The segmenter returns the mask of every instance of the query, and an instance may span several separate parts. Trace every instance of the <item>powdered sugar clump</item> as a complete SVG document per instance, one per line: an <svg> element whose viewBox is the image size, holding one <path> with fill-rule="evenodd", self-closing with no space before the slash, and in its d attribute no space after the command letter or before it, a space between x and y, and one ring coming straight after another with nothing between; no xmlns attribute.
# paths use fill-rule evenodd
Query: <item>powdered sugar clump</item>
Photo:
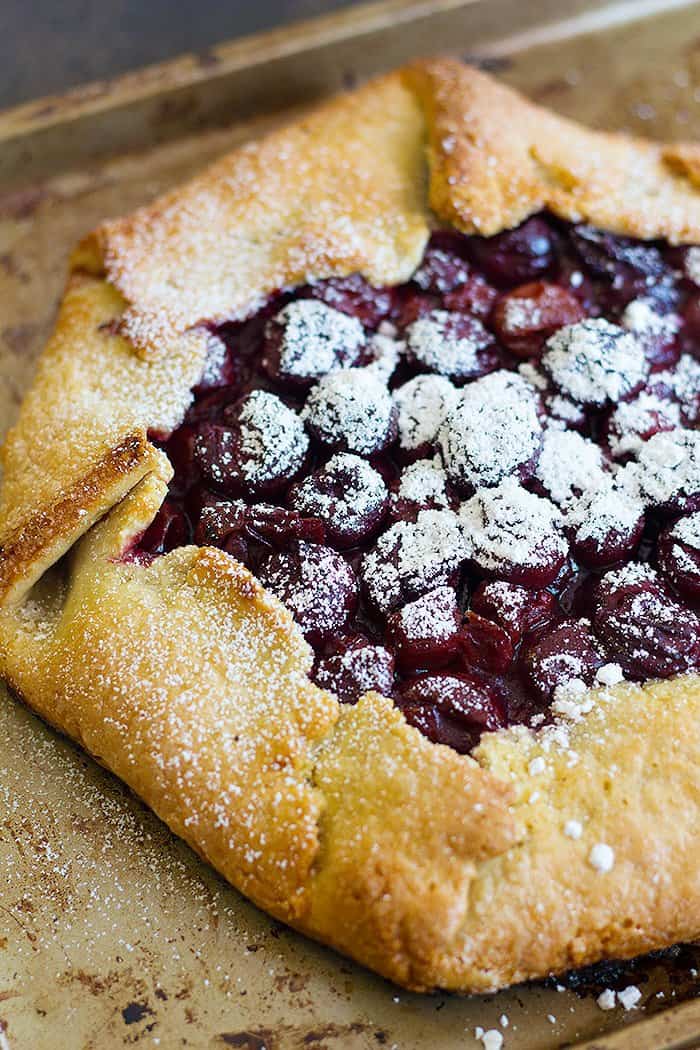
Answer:
<svg viewBox="0 0 700 1050"><path fill-rule="evenodd" d="M602 483L605 478L602 455L599 447L593 442L574 431L547 428L544 433L542 447L535 474L551 500L560 506L565 506L582 493Z"/></svg>
<svg viewBox="0 0 700 1050"><path fill-rule="evenodd" d="M482 370L479 360L479 352L492 345L494 339L479 321L466 315L454 315L442 310L436 310L409 325L406 331L407 348L417 363L433 372L446 376L464 378L478 374Z"/></svg>
<svg viewBox="0 0 700 1050"><path fill-rule="evenodd" d="M446 507L450 504L446 488L447 480L446 474L439 457L435 456L432 460L418 460L403 469L400 476L397 496L401 498L419 504L430 504L437 507Z"/></svg>
<svg viewBox="0 0 700 1050"><path fill-rule="evenodd" d="M608 422L608 445L613 456L618 459L638 453L649 433L653 433L659 429L670 430L680 426L680 407L674 402L658 397L653 393L643 392L631 401L618 404L612 412Z"/></svg>
<svg viewBox="0 0 700 1050"><path fill-rule="evenodd" d="M631 301L626 307L622 315L622 325L640 338L642 342L659 340L664 342L672 340L679 330L680 324L680 318L675 314L669 314L661 315L654 310L652 304L648 299L640 298Z"/></svg>
<svg viewBox="0 0 700 1050"><path fill-rule="evenodd" d="M449 478L462 487L494 486L508 476L521 470L538 454L542 431L537 412L537 397L530 384L518 374L499 370L467 386L441 427L438 439Z"/></svg>
<svg viewBox="0 0 700 1050"><path fill-rule="evenodd" d="M680 510L687 501L700 494L700 432L679 428L672 431L657 433L642 445L636 462L630 463L617 473L619 485L629 494L649 508L664 508L667 504Z"/></svg>
<svg viewBox="0 0 700 1050"><path fill-rule="evenodd" d="M620 683L625 679L624 673L621 667L618 663L607 663L597 670L595 677L596 682L607 687L611 687Z"/></svg>
<svg viewBox="0 0 700 1050"><path fill-rule="evenodd" d="M608 873L614 868L615 858L614 850L607 843L596 843L591 849L588 858L590 865L598 872L602 874Z"/></svg>
<svg viewBox="0 0 700 1050"><path fill-rule="evenodd" d="M529 493L512 478L508 478L495 488L480 490L460 508L460 512L470 556L482 570L508 575L515 570L544 570L563 561L568 551L568 545L562 533L563 519L558 509L548 500Z"/></svg>
<svg viewBox="0 0 700 1050"><path fill-rule="evenodd" d="M249 483L259 485L282 476L292 476L301 468L308 448L309 439L304 430L300 418L275 395L267 391L255 390L243 402L239 416L240 438L239 448L241 472Z"/></svg>
<svg viewBox="0 0 700 1050"><path fill-rule="evenodd" d="M294 488L290 500L291 506L301 513L319 518L325 522L331 521L334 531L342 533L353 528L354 524L369 515L381 512L387 496L387 490L382 476L363 458L347 453L338 453L330 458L326 465L315 475L310 475ZM329 484L324 484L327 478Z"/></svg>
<svg viewBox="0 0 700 1050"><path fill-rule="evenodd" d="M388 383L398 365L405 347L403 342L383 333L379 332L372 337L369 345L371 361L366 367L369 371L373 372L378 379L384 383Z"/></svg>
<svg viewBox="0 0 700 1050"><path fill-rule="evenodd" d="M617 993L617 997L620 1003L626 1011L636 1007L642 997L642 991L635 985L629 985Z"/></svg>
<svg viewBox="0 0 700 1050"><path fill-rule="evenodd" d="M344 362L351 364L356 360L359 351L365 342L365 333L362 325L357 319L334 309L317 299L300 299L287 304L274 318L268 326L268 333L275 324L281 328L279 346L280 372L285 375L302 379L319 378L341 367Z"/></svg>
<svg viewBox="0 0 700 1050"><path fill-rule="evenodd" d="M466 555L463 533L458 517L451 510L426 510L419 513L415 522L399 521L380 536L374 548L363 558L360 571L368 595L375 606L385 613L404 603L407 598L419 596L447 581L450 574L459 567Z"/></svg>
<svg viewBox="0 0 700 1050"><path fill-rule="evenodd" d="M413 640L449 640L456 631L456 614L458 609L455 592L451 587L443 586L431 591L404 606L397 614L398 623L406 635Z"/></svg>
<svg viewBox="0 0 700 1050"><path fill-rule="evenodd" d="M389 391L370 369L353 368L332 373L324 378L311 390L302 412L302 417L317 438L324 444L360 454L370 455L384 447L394 435L396 410Z"/></svg>
<svg viewBox="0 0 700 1050"><path fill-rule="evenodd" d="M460 393L446 377L435 375L419 375L395 390L393 395L399 411L398 419L399 441L402 448L411 451L434 442L446 415L460 397Z"/></svg>
<svg viewBox="0 0 700 1050"><path fill-rule="evenodd" d="M621 537L631 536L636 532L644 512L644 507L641 501L624 489L617 487L612 477L605 477L599 486L591 489L575 502L566 516L567 527L575 534L576 542L582 544L592 541L601 544L610 539L612 533Z"/></svg>
<svg viewBox="0 0 700 1050"><path fill-rule="evenodd" d="M547 341L547 350L542 359L543 366L557 386L577 402L602 406L608 401L615 403L638 388L647 376L649 368L642 345L632 333L603 319L594 318L563 327Z"/></svg>

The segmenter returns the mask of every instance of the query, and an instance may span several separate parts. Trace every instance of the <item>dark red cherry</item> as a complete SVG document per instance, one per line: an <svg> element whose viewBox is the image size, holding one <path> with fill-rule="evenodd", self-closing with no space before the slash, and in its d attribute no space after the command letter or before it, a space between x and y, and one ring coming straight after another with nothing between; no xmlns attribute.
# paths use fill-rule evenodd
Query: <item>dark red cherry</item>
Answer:
<svg viewBox="0 0 700 1050"><path fill-rule="evenodd" d="M657 547L658 567L664 578L671 583L674 589L696 601L700 599L700 513L696 513L680 519L674 524L666 527L659 536Z"/></svg>
<svg viewBox="0 0 700 1050"><path fill-rule="evenodd" d="M302 412L302 417L311 435L327 449L371 456L387 448L396 439L398 410L387 388L370 368L353 368L329 374L312 388Z"/></svg>
<svg viewBox="0 0 700 1050"><path fill-rule="evenodd" d="M695 613L675 600L663 585L654 570L646 565L631 563L621 569L610 572L599 581L593 596L593 627L612 659L621 664L628 675L637 679L652 677L664 678L700 667L700 620Z"/></svg>
<svg viewBox="0 0 700 1050"><path fill-rule="evenodd" d="M195 442L195 459L206 482L230 495L245 495L257 497L278 492L289 484L303 467L308 448L308 440L300 418L277 397L268 391L255 390L232 405L226 406L223 413L224 425L205 423L200 425Z"/></svg>
<svg viewBox="0 0 700 1050"><path fill-rule="evenodd" d="M570 257L564 257L559 262L556 274L556 283L577 298L584 310L586 316L597 316L600 312L600 305L598 300L596 283L584 272L579 259Z"/></svg>
<svg viewBox="0 0 700 1050"><path fill-rule="evenodd" d="M684 328L684 335L691 340L696 347L700 341L700 294L694 293L689 296L683 309L682 317Z"/></svg>
<svg viewBox="0 0 700 1050"><path fill-rule="evenodd" d="M318 517L304 516L294 511L267 504L257 504L246 509L245 520L245 527L250 538L258 540L280 549L287 549L295 540L303 540L316 544L322 544L326 538L326 529L323 522Z"/></svg>
<svg viewBox="0 0 700 1050"><path fill-rule="evenodd" d="M372 643L362 635L353 635L341 639L333 652L318 659L313 676L316 684L335 693L342 702L352 704L368 691L373 690L391 697L394 683L394 659L391 653L383 646Z"/></svg>
<svg viewBox="0 0 700 1050"><path fill-rule="evenodd" d="M482 488L469 500L461 505L460 514L471 561L481 574L491 578L506 579L510 582L527 587L541 588L553 582L564 565L568 551L568 545L562 533L562 518L557 508L548 500L528 492L510 478L494 489Z"/></svg>
<svg viewBox="0 0 700 1050"><path fill-rule="evenodd" d="M497 369L501 363L501 357L491 334L478 319L466 314L451 313L444 310L434 310L408 326L405 333L408 360L419 369L444 376L458 383L477 378Z"/></svg>
<svg viewBox="0 0 700 1050"><path fill-rule="evenodd" d="M293 543L288 552L274 552L264 557L258 569L259 578L267 588L275 594L291 612L311 645L318 645L343 631L357 604L357 582L354 572L342 556L328 547L302 541Z"/></svg>
<svg viewBox="0 0 700 1050"><path fill-rule="evenodd" d="M386 615L412 600L439 586L455 584L465 555L465 544L462 528L456 514L449 510L436 511L421 511L415 521L399 521L380 535L374 546L362 559L360 573L365 594L371 607L380 613Z"/></svg>
<svg viewBox="0 0 700 1050"><path fill-rule="evenodd" d="M441 299L446 309L469 314L484 319L490 314L497 292L484 280L483 276L474 271L465 258L447 244L437 242L428 246L421 265L414 275L413 280L423 292L435 297L436 304ZM406 324L429 312L414 302L412 309L407 304L403 317Z"/></svg>
<svg viewBox="0 0 700 1050"><path fill-rule="evenodd" d="M308 286L307 293L310 297L321 300L333 308L358 319L367 328L374 329L391 313L394 297L393 289L385 288L375 288L359 274L355 273L345 277L336 277L318 281Z"/></svg>
<svg viewBox="0 0 700 1050"><path fill-rule="evenodd" d="M422 510L458 509L458 499L447 479L438 457L432 459L419 459L403 468L400 476L392 482L388 516L391 522L404 521L414 521Z"/></svg>
<svg viewBox="0 0 700 1050"><path fill-rule="evenodd" d="M522 358L540 357L546 341L557 329L581 320L585 314L580 302L571 292L556 284L541 281L523 285L503 295L494 308L491 323L497 337L511 352Z"/></svg>
<svg viewBox="0 0 700 1050"><path fill-rule="evenodd" d="M529 682L542 701L548 703L552 700L555 690L573 680L583 681L587 686L593 683L597 670L606 662L597 640L591 631L589 621L583 620L567 620L542 635L525 653L524 664Z"/></svg>
<svg viewBox="0 0 700 1050"><path fill-rule="evenodd" d="M413 275L412 281L424 292L440 296L464 285L473 272L467 260L447 243L440 244L438 240L428 245L420 265Z"/></svg>
<svg viewBox="0 0 700 1050"><path fill-rule="evenodd" d="M196 483L200 475L200 470L196 454L197 434L197 427L187 424L183 424L174 431L166 440L163 445L164 450L173 467L174 475L170 485L170 492L176 496L181 496Z"/></svg>
<svg viewBox="0 0 700 1050"><path fill-rule="evenodd" d="M166 499L158 511L155 518L142 537L139 543L139 548L148 554L154 556L168 552L189 542L190 538L190 528L181 506L171 499Z"/></svg>
<svg viewBox="0 0 700 1050"><path fill-rule="evenodd" d="M500 580L481 582L471 597L470 606L475 613L496 623L507 632L513 644L517 646L525 634L538 632L554 620L558 614L558 605L554 594L547 590L531 590L515 584Z"/></svg>
<svg viewBox="0 0 700 1050"><path fill-rule="evenodd" d="M496 623L469 610L466 615L459 637L459 643L464 661L467 667L475 667L494 674L502 674L512 665L514 654L513 644L507 631Z"/></svg>
<svg viewBox="0 0 700 1050"><path fill-rule="evenodd" d="M216 546L227 550L226 542L230 535L243 539L241 551L247 551L244 538L246 507L245 503L239 500L230 501L208 496L203 504L195 532L195 543L204 546Z"/></svg>
<svg viewBox="0 0 700 1050"><path fill-rule="evenodd" d="M289 494L290 506L303 514L322 519L330 543L341 548L355 546L368 540L378 529L386 512L388 501L388 492L382 476L365 460L353 455L341 453L332 457L326 465L293 486Z"/></svg>
<svg viewBox="0 0 700 1050"><path fill-rule="evenodd" d="M516 285L535 280L545 275L553 267L556 257L555 236L550 226L542 219L533 217L514 229L488 238L472 237L467 240L465 246L471 261L483 271L487 278L499 286Z"/></svg>
<svg viewBox="0 0 700 1050"><path fill-rule="evenodd" d="M506 724L503 704L495 689L477 678L464 674L433 673L413 680L406 685L397 703L408 723L420 730L431 741L448 745L464 755L477 744L482 732L498 730Z"/></svg>
<svg viewBox="0 0 700 1050"><path fill-rule="evenodd" d="M458 651L460 626L462 617L457 601L456 593L451 587L443 586L431 591L405 606L388 617L386 626L388 643L394 651L399 666L405 670L442 667L451 661Z"/></svg>
<svg viewBox="0 0 700 1050"><path fill-rule="evenodd" d="M680 425L680 415L678 405L671 401L657 396L646 391L643 391L630 401L620 403L609 411L601 422L600 438L607 446L613 458L623 462L639 452L645 442L656 434L674 429Z"/></svg>
<svg viewBox="0 0 700 1050"><path fill-rule="evenodd" d="M319 519L311 517L303 517L297 513L269 504L246 505L240 500L232 501L209 499L203 505L195 535L196 542L202 545L215 545L239 557L238 551L247 552L249 541L281 549L288 549L294 541L303 540L313 543L323 543L325 539L325 527Z"/></svg>
<svg viewBox="0 0 700 1050"><path fill-rule="evenodd" d="M207 354L202 375L193 390L195 397L200 397L205 394L223 387L231 386L239 377L235 359L230 349L222 338L212 333L208 339Z"/></svg>
<svg viewBox="0 0 700 1050"><path fill-rule="evenodd" d="M583 565L589 568L600 568L631 559L641 539L645 524L644 507L638 500L617 489L612 481L605 483L585 493L577 502L566 519L566 529L574 556Z"/></svg>
<svg viewBox="0 0 700 1050"><path fill-rule="evenodd" d="M700 432L687 429L677 429L672 431L657 433L641 447L636 462L632 462L618 472L617 481L619 486L650 508L666 514L685 514L700 510Z"/></svg>
<svg viewBox="0 0 700 1050"><path fill-rule="evenodd" d="M495 288L488 284L478 273L473 273L464 284L445 294L443 298L444 306L448 311L466 313L485 321L490 315L498 294Z"/></svg>
<svg viewBox="0 0 700 1050"><path fill-rule="evenodd" d="M608 299L611 304L620 306L644 292L668 274L668 268L659 249L655 245L616 235L585 224L581 224L570 229L570 240L589 271L596 276L609 281Z"/></svg>
<svg viewBox="0 0 700 1050"><path fill-rule="evenodd" d="M335 309L316 299L298 299L287 304L265 326L262 364L271 378L291 386L307 387L314 381L340 368L347 368L359 362L366 341L363 327L357 319Z"/></svg>
<svg viewBox="0 0 700 1050"><path fill-rule="evenodd" d="M400 299L396 320L398 329L402 331L419 319L426 317L436 310L440 309L442 305L441 298L436 295L422 292L413 288L409 288Z"/></svg>

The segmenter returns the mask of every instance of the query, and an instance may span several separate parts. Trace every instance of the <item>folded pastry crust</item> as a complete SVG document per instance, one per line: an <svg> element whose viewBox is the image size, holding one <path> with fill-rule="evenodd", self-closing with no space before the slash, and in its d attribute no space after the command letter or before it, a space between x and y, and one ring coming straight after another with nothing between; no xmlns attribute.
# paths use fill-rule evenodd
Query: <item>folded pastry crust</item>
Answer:
<svg viewBox="0 0 700 1050"><path fill-rule="evenodd" d="M590 712L576 724L535 733L520 727L486 735L472 759L426 741L384 697L371 693L349 707L309 682L312 653L288 612L239 564L218 549L184 547L142 566L119 556L149 524L164 498L172 468L146 435L173 430L182 417L204 362L208 337L201 323L245 316L278 287L358 271L379 285L409 278L436 222L491 235L541 209L639 237L700 242L700 149L689 144L669 147L589 131L540 109L473 69L442 60L417 64L326 105L304 121L226 156L192 182L127 218L106 223L77 247L57 324L19 418L4 444L0 518L0 673L26 702L115 772L229 881L270 913L413 989L489 990L605 957L630 955L700 935L700 874L698 870L700 691L696 677L592 692ZM604 843L614 852L610 871L591 863L591 848ZM580 839L562 832L571 819L584 827Z"/></svg>

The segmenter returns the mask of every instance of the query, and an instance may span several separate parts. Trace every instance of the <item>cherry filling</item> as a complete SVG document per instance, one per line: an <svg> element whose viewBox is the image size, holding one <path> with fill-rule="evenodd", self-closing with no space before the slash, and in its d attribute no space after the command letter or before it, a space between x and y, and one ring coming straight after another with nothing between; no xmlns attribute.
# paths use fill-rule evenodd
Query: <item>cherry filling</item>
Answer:
<svg viewBox="0 0 700 1050"><path fill-rule="evenodd" d="M436 232L410 282L376 290L358 275L325 280L276 295L252 318L212 329L207 363L183 424L160 443L176 471L167 500L128 558L146 561L189 542L219 547L248 566L291 612L315 652L313 679L349 704L372 688L392 697L408 721L432 740L468 752L486 731L568 710L588 686L620 678L666 677L700 668L700 293L700 250L637 241L541 215L490 239Z"/></svg>

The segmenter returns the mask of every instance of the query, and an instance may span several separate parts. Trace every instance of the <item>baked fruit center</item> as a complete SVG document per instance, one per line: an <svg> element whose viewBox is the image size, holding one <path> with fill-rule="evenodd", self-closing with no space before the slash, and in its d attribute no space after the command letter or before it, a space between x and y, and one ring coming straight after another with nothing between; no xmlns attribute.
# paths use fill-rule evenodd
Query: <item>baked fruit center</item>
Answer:
<svg viewBox="0 0 700 1050"><path fill-rule="evenodd" d="M700 666L700 431L700 249L635 241L541 215L491 239L437 232L411 282L377 290L357 276L322 281L275 296L252 319L211 329L211 353L186 418L174 434L159 440L176 470L166 502L129 557L144 561L186 543L215 545L243 562L290 609L316 653L313 679L349 704L370 688L390 696L424 735L466 753L485 731L522 721L537 725L574 703L591 684L672 676Z"/></svg>

